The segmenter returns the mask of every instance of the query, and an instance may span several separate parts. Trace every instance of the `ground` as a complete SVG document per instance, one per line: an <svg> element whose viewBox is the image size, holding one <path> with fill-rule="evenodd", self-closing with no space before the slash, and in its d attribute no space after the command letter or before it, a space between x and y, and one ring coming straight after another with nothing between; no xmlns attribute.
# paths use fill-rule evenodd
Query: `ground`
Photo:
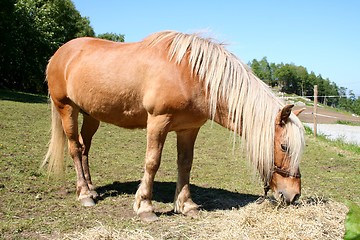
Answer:
<svg viewBox="0 0 360 240"><path fill-rule="evenodd" d="M344 122L350 122L354 124L360 124L360 117L348 113L342 112L337 109L332 108L328 107L319 106L317 109L317 123L320 124L339 123L339 121ZM299 117L302 122L311 123L315 122L314 121L314 117L313 112L314 112L314 108L310 106L306 106L304 111L301 113ZM297 106L293 108L296 109L305 108L303 107Z"/></svg>
<svg viewBox="0 0 360 240"><path fill-rule="evenodd" d="M172 213L176 176L176 137L174 133L170 133L165 144L161 166L156 177L154 188L154 205L157 213L160 217L159 221L151 224L142 223L135 215L132 209L132 205L137 187L143 174L143 166L146 144L146 130L126 130L102 123L93 141L91 153L91 165L93 181L98 187L100 198L94 208L84 208L76 201L75 186L75 173L71 159L67 156L65 162L67 167L64 179L48 178L45 169L38 169L46 152L50 125L50 110L45 97L19 93L0 92L0 200L0 239L174 239L342 239L344 231L344 222L347 209L344 203L348 201L360 204L360 190L358 186L360 179L360 155L359 148L328 141L320 137L316 139L310 134L306 135L306 147L301 165L302 181L302 204L280 209L268 204L258 205L254 202L263 192L262 185L253 174L251 166L242 155L238 146L233 147L233 134L210 121L201 129L195 148L195 158L191 176L193 200L202 206L200 216L194 219ZM81 236L95 229L97 235L102 228L108 231L99 237L89 234L86 238ZM309 106L300 119L307 117L312 122L312 110ZM358 119L341 113L337 120L346 121ZM335 116L338 112L330 111L323 114ZM322 124L320 116L317 120Z"/></svg>

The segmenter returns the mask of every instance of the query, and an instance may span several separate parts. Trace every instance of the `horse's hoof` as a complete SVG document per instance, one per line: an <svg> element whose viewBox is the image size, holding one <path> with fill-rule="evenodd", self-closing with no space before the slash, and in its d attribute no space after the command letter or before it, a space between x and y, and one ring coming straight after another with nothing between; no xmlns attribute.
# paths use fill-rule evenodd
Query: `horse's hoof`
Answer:
<svg viewBox="0 0 360 240"><path fill-rule="evenodd" d="M80 202L82 206L89 207L95 206L95 202L92 198L88 197L80 199Z"/></svg>
<svg viewBox="0 0 360 240"><path fill-rule="evenodd" d="M258 198L255 202L258 204L262 204L266 199L266 197L264 196L262 196Z"/></svg>
<svg viewBox="0 0 360 240"><path fill-rule="evenodd" d="M143 212L138 215L142 221L147 222L153 222L158 220L159 219L155 213L153 212Z"/></svg>
<svg viewBox="0 0 360 240"><path fill-rule="evenodd" d="M199 210L197 209L192 209L183 214L186 216L193 218L198 216L199 214Z"/></svg>
<svg viewBox="0 0 360 240"><path fill-rule="evenodd" d="M99 195L95 190L91 190L90 193L91 197L94 199L98 198L99 196Z"/></svg>

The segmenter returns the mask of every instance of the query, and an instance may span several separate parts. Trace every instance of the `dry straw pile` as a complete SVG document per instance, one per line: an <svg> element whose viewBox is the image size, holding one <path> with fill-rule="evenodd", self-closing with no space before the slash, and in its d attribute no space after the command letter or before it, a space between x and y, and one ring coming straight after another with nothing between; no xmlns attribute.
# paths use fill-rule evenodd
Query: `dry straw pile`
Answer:
<svg viewBox="0 0 360 240"><path fill-rule="evenodd" d="M141 224L134 218L134 228L117 229L108 227L101 225L95 228L89 229L81 233L79 232L67 235L64 239L78 239L82 240L99 239L207 239L278 239L343 239L344 233L344 222L346 214L348 210L346 206L340 203L316 198L304 200L297 206L292 206L284 208L275 206L272 202L266 201L261 204L252 203L238 209L207 212L207 211L202 212L198 218L192 219L177 215L173 216L162 216L159 221L149 224Z"/></svg>

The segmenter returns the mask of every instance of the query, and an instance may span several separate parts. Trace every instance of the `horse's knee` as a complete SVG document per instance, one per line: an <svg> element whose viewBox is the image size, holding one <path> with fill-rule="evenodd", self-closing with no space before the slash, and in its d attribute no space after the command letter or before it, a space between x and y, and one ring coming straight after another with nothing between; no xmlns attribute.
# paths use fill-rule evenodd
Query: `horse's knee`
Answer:
<svg viewBox="0 0 360 240"><path fill-rule="evenodd" d="M78 161L77 160L81 161L82 155L82 147L80 143L73 141L69 141L68 147L70 156L71 156L74 161Z"/></svg>
<svg viewBox="0 0 360 240"><path fill-rule="evenodd" d="M159 168L160 166L160 159L158 158L150 158L152 159L147 159L145 165L145 171L150 174L155 174Z"/></svg>

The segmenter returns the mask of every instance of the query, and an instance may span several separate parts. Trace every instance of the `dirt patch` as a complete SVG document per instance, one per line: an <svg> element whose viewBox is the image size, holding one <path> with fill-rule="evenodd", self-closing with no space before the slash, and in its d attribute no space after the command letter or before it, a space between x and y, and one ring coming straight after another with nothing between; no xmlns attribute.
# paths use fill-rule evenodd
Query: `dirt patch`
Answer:
<svg viewBox="0 0 360 240"><path fill-rule="evenodd" d="M354 116L351 114L339 112L338 110L329 108L327 107L318 107L317 110L317 123L320 124L331 124L339 122L337 121L350 122L356 124L360 124L360 117L356 116ZM315 122L314 121L314 117L313 113L314 111L313 107L311 107L307 106L305 110L301 113L299 117L302 122L311 123ZM304 107L295 106L294 110L303 108Z"/></svg>

